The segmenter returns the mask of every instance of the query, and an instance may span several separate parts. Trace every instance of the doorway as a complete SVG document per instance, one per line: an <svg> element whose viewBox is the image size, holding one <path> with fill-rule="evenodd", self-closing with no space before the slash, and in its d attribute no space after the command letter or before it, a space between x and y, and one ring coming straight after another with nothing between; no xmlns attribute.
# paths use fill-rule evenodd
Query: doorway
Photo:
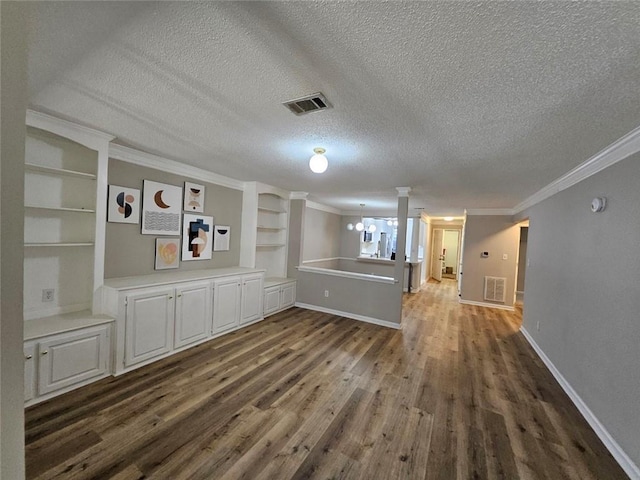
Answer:
<svg viewBox="0 0 640 480"><path fill-rule="evenodd" d="M527 220L520 223L520 234L516 277L516 287L514 295L515 295L514 303L516 307L522 309L524 302L525 280L526 267L528 263L527 256L527 250L529 227L529 221Z"/></svg>
<svg viewBox="0 0 640 480"><path fill-rule="evenodd" d="M442 255L443 257L442 275L444 278L457 279L458 273L460 242L460 230L453 230L445 229L443 235Z"/></svg>

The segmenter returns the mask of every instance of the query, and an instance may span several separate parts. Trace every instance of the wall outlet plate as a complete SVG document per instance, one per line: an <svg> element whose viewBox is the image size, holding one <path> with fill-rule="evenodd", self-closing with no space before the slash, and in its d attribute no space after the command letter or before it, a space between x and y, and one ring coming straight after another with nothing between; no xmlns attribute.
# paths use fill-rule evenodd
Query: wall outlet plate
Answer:
<svg viewBox="0 0 640 480"><path fill-rule="evenodd" d="M51 302L54 300L55 290L56 289L43 289L42 292L42 302Z"/></svg>

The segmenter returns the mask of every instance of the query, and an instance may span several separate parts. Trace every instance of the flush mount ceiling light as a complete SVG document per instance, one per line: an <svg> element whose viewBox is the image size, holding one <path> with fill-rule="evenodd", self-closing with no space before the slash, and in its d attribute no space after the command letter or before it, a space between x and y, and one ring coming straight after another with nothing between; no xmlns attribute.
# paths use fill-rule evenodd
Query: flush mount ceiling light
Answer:
<svg viewBox="0 0 640 480"><path fill-rule="evenodd" d="M453 221L453 217L444 217L443 219L448 222Z"/></svg>
<svg viewBox="0 0 640 480"><path fill-rule="evenodd" d="M321 173L325 172L328 166L328 161L324 154L326 149L317 147L312 150L316 153L310 158L309 165L310 169L315 173Z"/></svg>

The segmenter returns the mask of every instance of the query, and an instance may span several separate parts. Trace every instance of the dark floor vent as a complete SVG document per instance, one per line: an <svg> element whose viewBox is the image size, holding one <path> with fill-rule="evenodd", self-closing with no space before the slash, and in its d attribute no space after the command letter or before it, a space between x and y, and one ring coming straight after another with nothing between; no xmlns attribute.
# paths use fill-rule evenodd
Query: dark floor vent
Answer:
<svg viewBox="0 0 640 480"><path fill-rule="evenodd" d="M331 108L331 106L322 93L316 93L301 98L285 102L282 104L286 107L294 114L299 115Z"/></svg>

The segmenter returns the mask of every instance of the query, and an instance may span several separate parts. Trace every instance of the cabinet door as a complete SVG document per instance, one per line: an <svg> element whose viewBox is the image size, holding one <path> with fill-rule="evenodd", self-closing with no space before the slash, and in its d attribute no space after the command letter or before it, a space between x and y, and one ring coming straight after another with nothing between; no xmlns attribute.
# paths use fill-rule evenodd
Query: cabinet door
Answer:
<svg viewBox="0 0 640 480"><path fill-rule="evenodd" d="M291 283L282 286L281 292L281 296L280 307L283 309L294 305L296 296L296 283Z"/></svg>
<svg viewBox="0 0 640 480"><path fill-rule="evenodd" d="M24 389L25 401L28 401L34 398L36 394L36 382L35 367L36 358L35 360L36 347L35 343L28 342L24 344L24 356L25 360L24 369Z"/></svg>
<svg viewBox="0 0 640 480"><path fill-rule="evenodd" d="M125 365L129 366L169 352L172 348L173 340L174 312L174 292L172 288L164 288L151 291L128 295L126 302L125 341Z"/></svg>
<svg viewBox="0 0 640 480"><path fill-rule="evenodd" d="M110 347L109 342L109 326L104 325L53 336L39 343L38 368L38 394L42 395L103 375L108 372L108 367Z"/></svg>
<svg viewBox="0 0 640 480"><path fill-rule="evenodd" d="M241 324L250 322L262 318L263 314L262 302L263 298L263 277L261 273L260 275L250 275L243 277L242 290Z"/></svg>
<svg viewBox="0 0 640 480"><path fill-rule="evenodd" d="M209 334L211 322L211 300L210 298L211 286L209 282L183 285L176 289L175 330L175 337L174 344L176 348L181 347L206 338Z"/></svg>
<svg viewBox="0 0 640 480"><path fill-rule="evenodd" d="M275 286L264 289L264 296L263 303L264 307L263 312L265 316L270 314L276 311L280 308L280 292L281 294L280 286Z"/></svg>
<svg viewBox="0 0 640 480"><path fill-rule="evenodd" d="M240 309L241 279L238 277L217 280L214 282L213 323L213 330L215 334L238 326L240 317Z"/></svg>

